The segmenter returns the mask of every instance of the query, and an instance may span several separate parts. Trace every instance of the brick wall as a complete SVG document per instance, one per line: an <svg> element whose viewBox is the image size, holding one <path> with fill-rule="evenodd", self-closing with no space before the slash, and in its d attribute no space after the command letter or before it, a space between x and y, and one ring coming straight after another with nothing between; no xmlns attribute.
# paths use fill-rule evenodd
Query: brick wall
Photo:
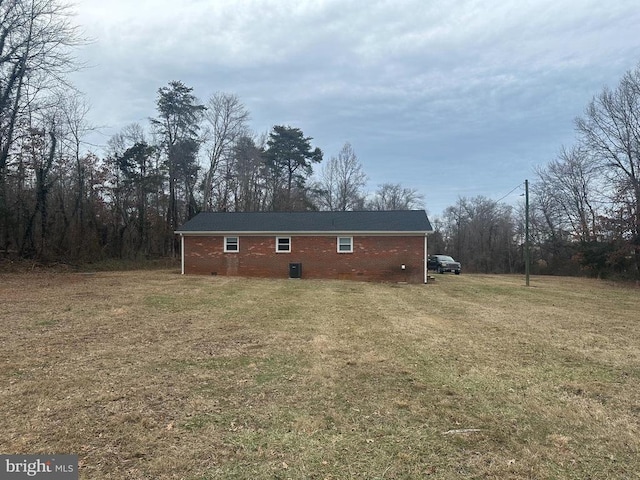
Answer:
<svg viewBox="0 0 640 480"><path fill-rule="evenodd" d="M302 263L302 278L350 279L366 281L381 281L419 283L424 282L424 236L353 236L353 253L337 253L337 236L291 236L291 253L275 253L275 236L241 236L239 240L239 253L224 253L224 236L184 236L184 268L186 274L225 275L232 276L289 278L289 263ZM404 271L401 267L402 263L407 267Z"/></svg>

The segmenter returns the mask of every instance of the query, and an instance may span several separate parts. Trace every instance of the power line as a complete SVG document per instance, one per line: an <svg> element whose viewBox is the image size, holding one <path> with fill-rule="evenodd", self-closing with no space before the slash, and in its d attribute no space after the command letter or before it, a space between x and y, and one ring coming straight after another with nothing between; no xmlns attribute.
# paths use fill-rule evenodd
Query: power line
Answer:
<svg viewBox="0 0 640 480"><path fill-rule="evenodd" d="M508 193L496 201L496 203L498 203L513 193L517 189L522 187L523 183L521 183L515 187Z"/></svg>

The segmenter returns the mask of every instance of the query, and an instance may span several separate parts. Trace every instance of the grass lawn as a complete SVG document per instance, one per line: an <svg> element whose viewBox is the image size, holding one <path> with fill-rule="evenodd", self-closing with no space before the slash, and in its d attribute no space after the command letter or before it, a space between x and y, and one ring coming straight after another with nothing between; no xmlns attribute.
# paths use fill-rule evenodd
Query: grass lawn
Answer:
<svg viewBox="0 0 640 480"><path fill-rule="evenodd" d="M180 276L173 270L85 274L17 273L0 275L0 453L74 453L80 455L80 479L405 479L420 478L573 479L640 478L640 290L593 280L534 276L528 289L522 276L440 275L429 285L374 284L343 281L275 280Z"/></svg>

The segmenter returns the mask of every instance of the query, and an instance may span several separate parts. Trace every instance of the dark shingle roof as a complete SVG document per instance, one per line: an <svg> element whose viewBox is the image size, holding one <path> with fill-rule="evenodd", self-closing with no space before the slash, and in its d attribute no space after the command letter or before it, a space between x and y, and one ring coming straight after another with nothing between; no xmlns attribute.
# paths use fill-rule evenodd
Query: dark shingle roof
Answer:
<svg viewBox="0 0 640 480"><path fill-rule="evenodd" d="M425 232L432 232L431 225L424 210L404 210L400 211L357 211L337 212L317 211L307 212L210 212L200 213L181 227L176 233L232 232L237 233L267 232L271 233L284 232Z"/></svg>

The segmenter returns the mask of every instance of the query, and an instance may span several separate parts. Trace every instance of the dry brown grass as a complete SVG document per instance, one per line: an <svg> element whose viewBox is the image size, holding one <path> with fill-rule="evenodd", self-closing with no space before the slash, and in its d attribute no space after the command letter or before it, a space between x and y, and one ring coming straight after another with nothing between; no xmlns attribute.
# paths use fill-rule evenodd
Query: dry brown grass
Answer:
<svg viewBox="0 0 640 480"><path fill-rule="evenodd" d="M347 478L576 478L640 478L640 290L590 280L534 276L531 289L524 287L522 277L466 275L437 277L437 283L424 286L327 281L257 280L216 277L183 277L171 271L90 274L42 273L0 275L0 401L2 417L0 453L79 453L82 479Z"/></svg>

